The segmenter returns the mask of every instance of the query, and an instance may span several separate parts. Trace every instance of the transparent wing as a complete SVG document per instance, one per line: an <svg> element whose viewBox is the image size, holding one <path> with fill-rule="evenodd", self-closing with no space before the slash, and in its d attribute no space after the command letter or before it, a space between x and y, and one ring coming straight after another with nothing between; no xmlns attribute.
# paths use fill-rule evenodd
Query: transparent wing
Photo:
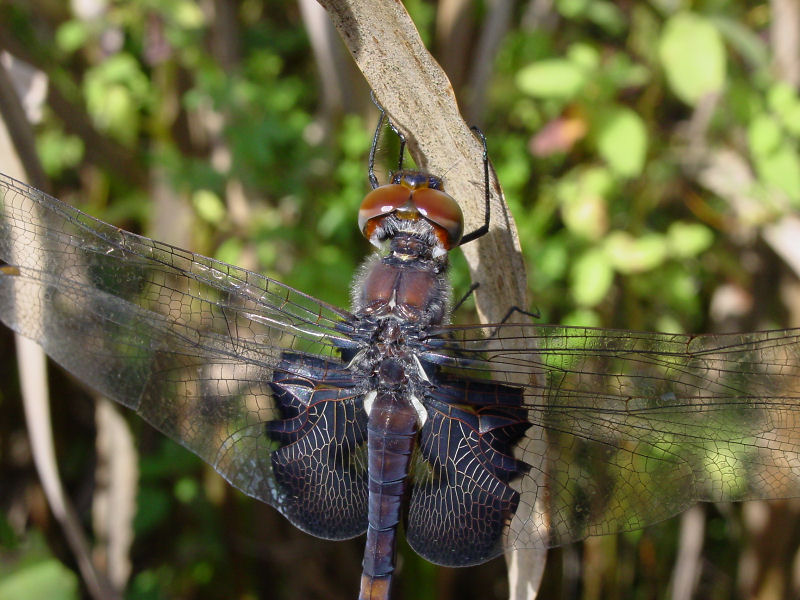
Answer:
<svg viewBox="0 0 800 600"><path fill-rule="evenodd" d="M324 537L350 537L366 526L361 456L363 410L351 381L342 370L337 348L348 346L349 314L266 277L114 228L8 177L0 176L0 259L9 265L0 271L0 319L14 330L37 341L54 360L103 394L138 412L144 419L206 460L237 488L280 509L301 528ZM313 454L325 476L352 493L334 499L343 518L318 530L314 521L292 512L287 472ZM307 388L324 387L324 392L300 395L301 403L280 385L293 377L302 378ZM331 512L331 498L307 491L307 511ZM275 434L290 412L295 421L307 419L304 429ZM320 415L342 415L339 430L328 429ZM351 458L348 469L340 468L342 453Z"/></svg>
<svg viewBox="0 0 800 600"><path fill-rule="evenodd" d="M495 382L495 410L517 404L525 410L530 428L515 433L515 477L504 476L517 495L503 521L509 529L505 544L512 547L555 546L594 535L640 528L676 514L697 501L729 501L800 496L800 329L728 335L677 335L555 326L503 324L498 326L442 328L429 342L424 358L461 377ZM493 442L497 429L475 426L470 434L477 442L461 445L460 456L484 447L487 463L509 460ZM485 489L506 490L500 477ZM504 497L497 493L490 504L500 505ZM474 496L461 495L462 503L474 502Z"/></svg>

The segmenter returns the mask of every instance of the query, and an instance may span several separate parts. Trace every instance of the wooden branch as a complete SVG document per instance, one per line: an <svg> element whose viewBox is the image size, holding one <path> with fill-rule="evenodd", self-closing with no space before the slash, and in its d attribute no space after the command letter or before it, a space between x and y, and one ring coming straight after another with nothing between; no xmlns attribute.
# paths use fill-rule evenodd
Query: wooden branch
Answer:
<svg viewBox="0 0 800 600"><path fill-rule="evenodd" d="M395 124L406 136L411 154L421 168L444 178L446 190L460 203L465 213L467 233L482 224L484 209L482 146L460 114L452 87L445 74L424 46L414 25L401 3L365 0L319 0L329 13L336 27L376 96ZM475 294L479 315L483 323L501 320L511 306L526 307L526 277L516 228L504 202L501 188L492 170L490 187L492 199L491 226L489 234L463 248L474 281L480 284Z"/></svg>

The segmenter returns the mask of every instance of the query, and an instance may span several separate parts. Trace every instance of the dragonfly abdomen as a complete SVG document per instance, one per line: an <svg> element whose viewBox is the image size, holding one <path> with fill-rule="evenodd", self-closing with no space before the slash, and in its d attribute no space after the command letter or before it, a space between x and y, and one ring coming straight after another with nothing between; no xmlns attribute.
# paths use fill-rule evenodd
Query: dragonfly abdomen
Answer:
<svg viewBox="0 0 800 600"><path fill-rule="evenodd" d="M397 526L401 519L411 458L415 446L420 417L412 402L411 391L406 381L395 386L383 387L373 394L372 402L364 401L368 411L368 484L369 488L367 537L363 565L360 600L385 600L389 598L396 551ZM399 379L405 379L402 368L395 359L386 359L398 372Z"/></svg>

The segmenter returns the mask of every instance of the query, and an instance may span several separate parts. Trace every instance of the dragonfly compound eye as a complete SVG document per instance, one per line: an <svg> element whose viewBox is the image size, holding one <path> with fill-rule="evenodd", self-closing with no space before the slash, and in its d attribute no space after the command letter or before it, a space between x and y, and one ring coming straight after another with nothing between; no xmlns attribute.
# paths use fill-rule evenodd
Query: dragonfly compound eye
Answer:
<svg viewBox="0 0 800 600"><path fill-rule="evenodd" d="M362 233L370 240L382 218L394 213L398 218L411 220L423 218L433 226L435 234L444 249L449 250L457 245L463 234L463 214L456 201L441 189L424 186L427 180L419 187L403 178L402 183L393 183L378 187L366 196L359 211L358 223Z"/></svg>
<svg viewBox="0 0 800 600"><path fill-rule="evenodd" d="M463 234L463 214L457 202L449 195L443 191L431 188L423 188L415 191L412 198L412 202L421 215L434 226L436 234L445 249L449 250L457 246Z"/></svg>
<svg viewBox="0 0 800 600"><path fill-rule="evenodd" d="M358 223L360 229L367 239L371 239L375 229L382 218L404 207L409 206L412 190L400 184L387 184L372 190L364 199L358 213Z"/></svg>

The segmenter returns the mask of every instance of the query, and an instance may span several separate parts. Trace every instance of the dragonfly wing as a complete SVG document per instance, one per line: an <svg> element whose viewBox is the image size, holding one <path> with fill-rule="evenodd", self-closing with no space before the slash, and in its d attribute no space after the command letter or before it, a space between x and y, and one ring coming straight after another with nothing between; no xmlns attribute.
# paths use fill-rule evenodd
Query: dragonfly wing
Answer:
<svg viewBox="0 0 800 600"><path fill-rule="evenodd" d="M311 449L341 439L351 444L338 449L356 464L360 461L359 428L363 412L357 394L345 390L353 383L343 379L338 347L347 345L348 315L271 279L123 231L96 220L40 192L5 177L0 177L0 259L11 265L0 270L0 319L17 332L37 341L61 365L105 395L136 411L147 421L207 461L237 488L291 515L292 499L301 491L286 478L281 462L289 446ZM323 415L345 413L350 420L339 430L327 431L317 402L300 407L296 416L312 423L289 438L273 434L286 417L287 395L275 386L295 376L316 386L339 390L325 397ZM354 500L340 495L338 511L349 516L318 530L306 522L305 530L328 537L349 537L364 529L366 521L357 490L366 495L366 481L349 471L339 473ZM329 500L310 494L304 499L309 511L331 511Z"/></svg>
<svg viewBox="0 0 800 600"><path fill-rule="evenodd" d="M63 279L82 283L121 298L133 300L144 308L165 314L175 322L203 328L234 339L255 338L256 332L234 328L240 326L257 328L260 323L272 331L280 329L293 335L295 345L316 343L315 352L331 354L336 348L348 345L347 324L354 317L348 312L337 308L265 276L166 244L130 233L96 219L42 192L0 173L0 259L9 264L59 276ZM240 320L230 320L232 313L240 316Z"/></svg>
<svg viewBox="0 0 800 600"><path fill-rule="evenodd" d="M333 368L328 362L302 355L286 353L271 384L280 412L280 420L274 420L267 424L267 435L281 446L271 454L271 464L281 495L282 512L298 527L312 534L329 539L344 539L364 533L367 523L367 417L363 405L363 398L349 372L341 367Z"/></svg>
<svg viewBox="0 0 800 600"><path fill-rule="evenodd" d="M545 441L540 444L519 444L515 455L529 466L512 484L522 492L507 543L511 547L556 546L593 535L637 529L675 515L697 501L727 501L800 496L800 329L739 334L693 336L555 326L506 324L492 327L450 327L431 340L426 358L446 370L519 388L530 425L520 442ZM545 514L535 514L534 506L543 507ZM519 374L533 373L527 380Z"/></svg>

